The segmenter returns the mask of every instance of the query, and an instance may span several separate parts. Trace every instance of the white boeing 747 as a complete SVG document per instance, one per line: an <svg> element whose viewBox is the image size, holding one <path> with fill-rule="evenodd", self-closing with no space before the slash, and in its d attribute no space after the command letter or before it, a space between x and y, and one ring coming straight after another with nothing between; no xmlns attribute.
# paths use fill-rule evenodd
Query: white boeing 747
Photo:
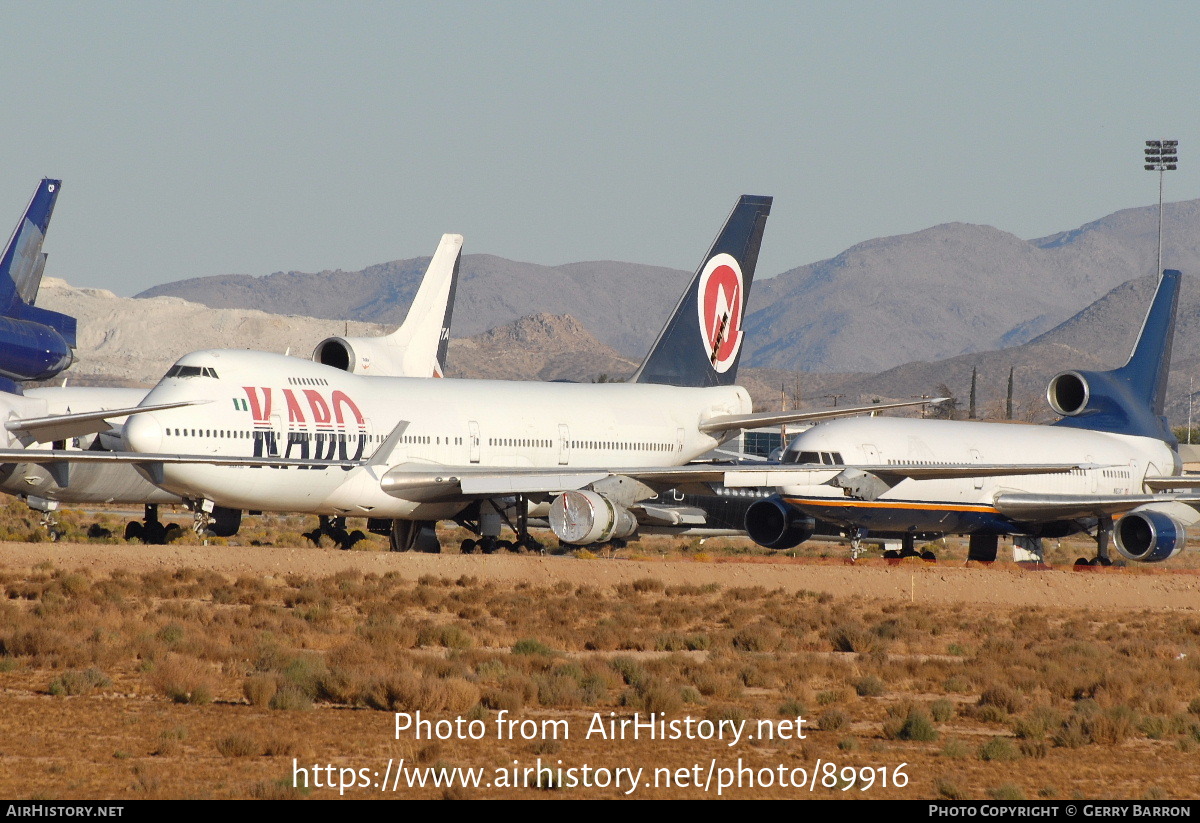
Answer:
<svg viewBox="0 0 1200 823"><path fill-rule="evenodd" d="M411 549L422 526L450 518L473 530L481 539L464 541L463 550L494 550L506 520L521 545L532 546L527 517L548 514L553 531L566 542L584 544L628 537L637 529L637 504L676 482L669 472L732 438L740 429L868 412L911 403L809 412L753 413L748 393L734 383L743 342L744 315L771 198L744 196L737 204L641 367L629 383L591 384L421 379L365 376L323 364L262 352L219 350L196 352L181 358L145 400L147 405L187 404L136 415L123 431L128 454L49 453L39 461L132 462L158 486L191 501L202 524L217 534L235 534L243 509L367 517L373 530L389 531L394 549ZM0 459L29 460L9 452Z"/></svg>
<svg viewBox="0 0 1200 823"><path fill-rule="evenodd" d="M55 444L57 454L71 441L92 457L121 448L120 432L126 414L155 404L145 402L146 390L64 386L32 389L14 399L38 413L19 416L11 415L5 425L11 445L24 445L30 451L25 460L0 464L0 492L21 496L33 507L46 513L46 523L53 532L52 509L60 503L133 503L145 506L145 523L130 523L125 537L139 537L149 542L162 543L167 534L157 515L158 503L180 503L180 497L153 485L129 465L92 460L30 462L49 451L36 444ZM444 372L463 236L449 233L441 238L403 323L390 335L368 338L329 337L316 346L312 359L352 373L420 377L441 377Z"/></svg>

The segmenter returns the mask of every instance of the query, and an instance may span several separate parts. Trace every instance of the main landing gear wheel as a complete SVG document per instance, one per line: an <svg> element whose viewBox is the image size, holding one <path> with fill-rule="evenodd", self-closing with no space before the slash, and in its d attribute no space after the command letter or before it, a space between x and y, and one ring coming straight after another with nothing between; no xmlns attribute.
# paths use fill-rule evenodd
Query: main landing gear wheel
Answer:
<svg viewBox="0 0 1200 823"><path fill-rule="evenodd" d="M437 553L441 550L436 538L436 523L432 521L418 521L393 519L389 536L389 547L391 551L404 552L415 549L429 553ZM422 530L433 533L432 536L426 533L426 540L422 542ZM354 535L362 535L357 530ZM351 547L344 544L343 548Z"/></svg>

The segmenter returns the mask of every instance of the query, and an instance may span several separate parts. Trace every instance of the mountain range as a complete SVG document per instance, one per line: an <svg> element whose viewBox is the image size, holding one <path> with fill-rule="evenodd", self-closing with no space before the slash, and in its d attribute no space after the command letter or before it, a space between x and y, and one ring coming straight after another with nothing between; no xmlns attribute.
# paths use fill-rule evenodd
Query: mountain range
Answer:
<svg viewBox="0 0 1200 823"><path fill-rule="evenodd" d="M1048 331L1124 282L1154 272L1156 260L1157 207L1122 210L1075 229L1030 241L989 226L955 223L861 243L828 260L797 267L755 283L747 313L745 362L752 366L807 372L877 372L915 361L931 361L1025 343ZM485 255L464 255L454 315L453 337L470 337L533 313L569 314L601 342L628 358L640 360L678 298L690 274L682 270L608 261L542 266ZM384 263L356 272L282 272L260 277L227 274L160 285L137 296L145 298L170 295L218 308L252 308L270 313L393 324L401 320L429 260L423 257ZM1166 205L1164 213L1164 265L1200 273L1200 199Z"/></svg>

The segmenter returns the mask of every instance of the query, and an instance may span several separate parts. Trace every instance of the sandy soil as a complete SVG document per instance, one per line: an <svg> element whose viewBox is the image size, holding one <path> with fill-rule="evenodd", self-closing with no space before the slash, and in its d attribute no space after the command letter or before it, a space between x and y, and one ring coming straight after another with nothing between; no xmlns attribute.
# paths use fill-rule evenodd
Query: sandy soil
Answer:
<svg viewBox="0 0 1200 823"><path fill-rule="evenodd" d="M402 554L265 547L223 547L0 543L0 567L19 571L47 562L60 569L87 569L102 575L119 568L138 573L159 568L193 567L237 577L243 575L263 576L295 573L321 577L349 569L380 574L391 572L414 578L427 574L455 578L465 574L499 582L525 581L548 586L563 580L609 587L647 577L659 578L668 585L718 583L724 586L756 586L918 602L1097 608L1107 610L1200 610L1200 571L1137 567L1076 572L1070 568L1030 570L999 562L991 567L925 563L913 560L893 565L878 559L853 565L841 562L781 559L698 561L685 560L647 561L592 559L552 556Z"/></svg>

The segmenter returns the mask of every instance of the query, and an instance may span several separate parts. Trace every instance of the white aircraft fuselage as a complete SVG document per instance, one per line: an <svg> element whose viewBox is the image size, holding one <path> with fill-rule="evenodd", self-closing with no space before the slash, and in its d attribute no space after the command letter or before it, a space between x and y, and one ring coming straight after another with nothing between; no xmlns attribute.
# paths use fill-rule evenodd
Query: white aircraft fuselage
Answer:
<svg viewBox="0 0 1200 823"><path fill-rule="evenodd" d="M1116 495L1143 494L1145 477L1176 473L1180 468L1178 455L1166 442L1153 438L1062 427L964 421L914 420L865 417L834 420L817 425L793 439L786 458L800 462L833 462L854 465L877 465L885 472L889 464L967 464L1084 463L1096 466L1060 473L954 479L904 479L874 499L858 499L831 485L785 486L779 490L785 500L810 515L849 527L863 527L875 532L914 530L961 535L980 530L1004 530L1009 521L993 505L997 496L1008 492L1061 495ZM835 460L821 459L825 455L837 455Z"/></svg>
<svg viewBox="0 0 1200 823"><path fill-rule="evenodd" d="M734 435L702 433L698 425L711 418L751 412L749 393L739 386L692 388L636 383L579 384L359 376L305 360L263 352L212 350L189 354L146 396L145 405L188 400L209 400L207 404L134 415L123 428L127 449L144 453L353 460L370 458L399 424L408 423L385 458L356 466L259 467L197 464L165 464L155 482L172 493L230 508L433 521L454 516L472 501L464 497L423 503L385 492L383 475L403 471L501 469L675 466L684 464Z"/></svg>
<svg viewBox="0 0 1200 823"><path fill-rule="evenodd" d="M179 503L179 498L153 485L129 466L93 463L70 466L70 485L63 486L42 466L32 463L0 464L0 493L74 503ZM147 394L144 388L42 387L25 390L24 396L0 395L0 410L11 416L63 415L80 412L130 408L139 404ZM117 442L103 442L107 435L90 434L84 437L72 438L62 446L71 449L88 449L98 437L108 449ZM50 450L55 443L30 443L24 447L31 450ZM119 427L124 418L113 418L114 425Z"/></svg>

